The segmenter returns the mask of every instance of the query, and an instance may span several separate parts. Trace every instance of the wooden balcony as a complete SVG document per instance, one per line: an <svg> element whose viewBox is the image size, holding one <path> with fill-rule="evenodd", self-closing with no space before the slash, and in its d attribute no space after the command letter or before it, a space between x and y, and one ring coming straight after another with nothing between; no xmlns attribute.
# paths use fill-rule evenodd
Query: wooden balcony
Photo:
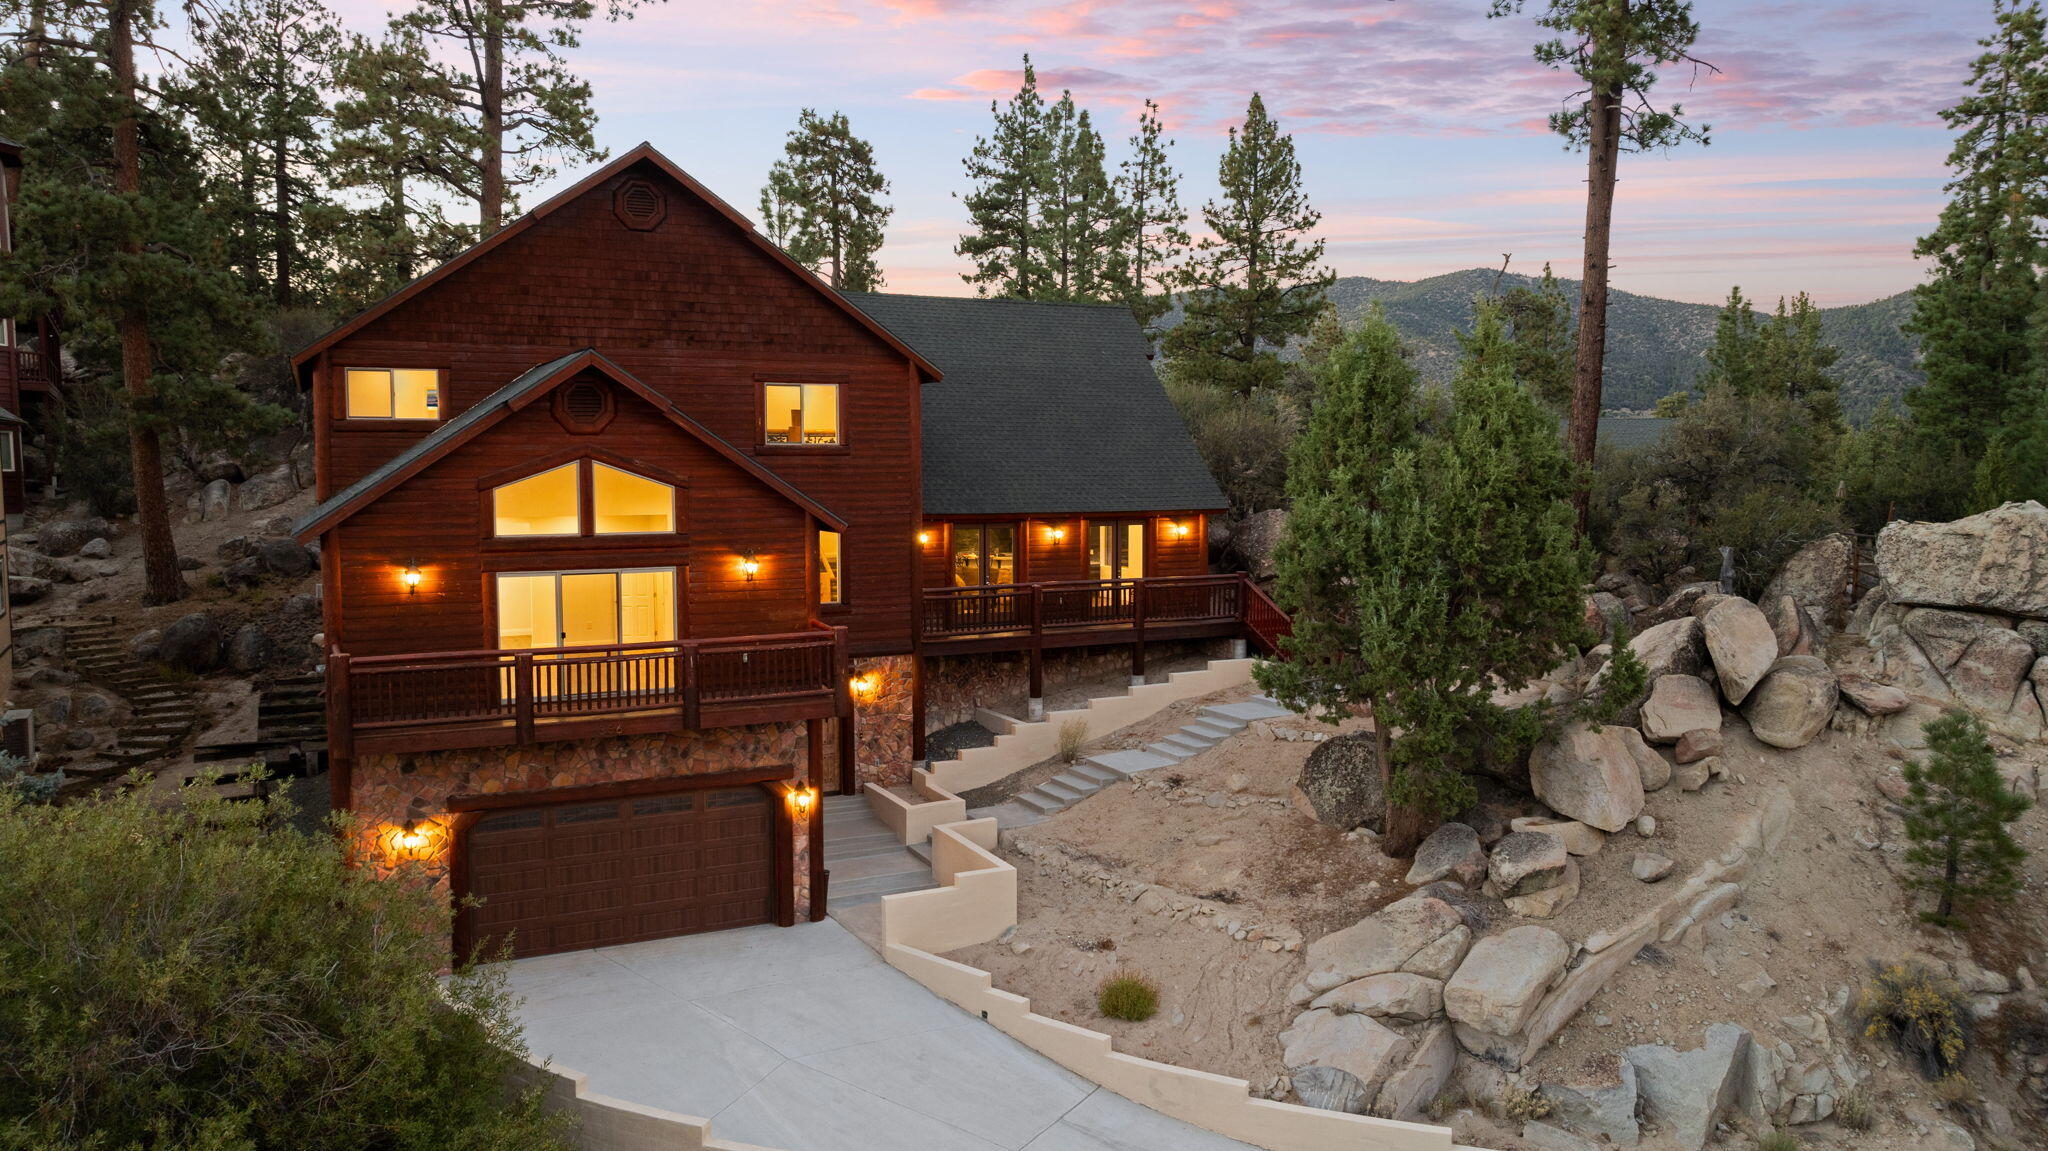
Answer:
<svg viewBox="0 0 2048 1151"><path fill-rule="evenodd" d="M1230 574L1100 581L1080 581L927 589L923 596L921 625L924 648L930 654L1049 649L1154 640L1244 636L1270 654L1288 630L1288 618L1246 575Z"/></svg>
<svg viewBox="0 0 2048 1151"><path fill-rule="evenodd" d="M21 391L48 391L56 382L56 367L50 358L40 351L18 348L13 350L15 376Z"/></svg>
<svg viewBox="0 0 2048 1151"><path fill-rule="evenodd" d="M658 643L522 650L483 650L358 657L331 651L327 668L331 745L336 756L494 746L833 717L848 713L846 629L819 626L805 632Z"/></svg>

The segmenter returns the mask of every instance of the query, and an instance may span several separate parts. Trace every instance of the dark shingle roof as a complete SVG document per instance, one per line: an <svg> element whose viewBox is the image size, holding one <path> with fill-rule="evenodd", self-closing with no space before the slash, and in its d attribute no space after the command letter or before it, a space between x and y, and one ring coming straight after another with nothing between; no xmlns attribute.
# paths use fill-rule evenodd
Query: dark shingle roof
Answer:
<svg viewBox="0 0 2048 1151"><path fill-rule="evenodd" d="M1228 507L1148 361L1149 345L1128 309L1118 306L1055 304L971 298L849 293L852 302L939 368L944 378L922 390L923 507L927 515L1055 514L1214 510Z"/></svg>

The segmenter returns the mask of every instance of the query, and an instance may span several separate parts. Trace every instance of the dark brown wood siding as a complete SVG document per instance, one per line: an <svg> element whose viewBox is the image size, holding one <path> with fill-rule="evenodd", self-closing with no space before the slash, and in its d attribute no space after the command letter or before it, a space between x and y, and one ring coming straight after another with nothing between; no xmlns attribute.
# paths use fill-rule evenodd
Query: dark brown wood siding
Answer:
<svg viewBox="0 0 2048 1151"><path fill-rule="evenodd" d="M1176 514L1160 513L1148 516L1119 515L1098 517L1078 516L1029 517L1010 519L999 517L926 521L920 532L930 538L917 547L923 588L951 586L949 534L954 523L1016 523L1022 534L1018 582L1052 582L1094 579L1088 568L1088 525L1092 522L1142 520L1146 521L1147 555L1146 574L1152 576L1202 575L1209 572L1206 542L1206 515L1199 513ZM1188 536L1179 538L1169 527L1175 523L1188 525ZM1064 531L1064 538L1055 538L1055 531Z"/></svg>
<svg viewBox="0 0 2048 1151"><path fill-rule="evenodd" d="M616 415L600 436L573 435L556 422L547 403L536 403L462 446L347 520L329 536L347 559L336 567L342 633L330 638L352 656L497 647L490 583L493 572L671 566L686 574L681 635L695 638L802 630L811 618L805 538L809 517L781 495L721 457L641 400L619 390ZM549 540L489 540L485 487L521 470L520 460L532 461L534 470L565 453L595 450L623 462L645 464L683 479L678 535ZM416 593L407 594L397 574L415 562L424 576ZM739 557L752 552L761 569L751 582L739 570Z"/></svg>
<svg viewBox="0 0 2048 1151"><path fill-rule="evenodd" d="M443 368L442 419L451 418L534 366L578 348L595 347L720 436L846 520L847 602L823 614L827 622L847 625L856 653L909 651L915 554L905 543L917 524L918 376L908 360L745 239L734 224L646 163L594 189L340 341L327 353L313 385L322 390L321 497L339 490L433 430L434 423L391 424L343 419L341 372L349 366ZM835 449L758 447L762 381L779 379L839 383L844 447ZM668 199L666 219L653 231L630 230L613 214L613 191L629 177L653 180ZM365 523L366 511L346 527L354 554L402 553L409 544L402 520ZM529 449L501 426L478 438L501 468L522 459ZM779 552L807 543L801 526L775 543ZM668 471L690 475L678 459L655 459ZM342 639L358 625L346 619Z"/></svg>

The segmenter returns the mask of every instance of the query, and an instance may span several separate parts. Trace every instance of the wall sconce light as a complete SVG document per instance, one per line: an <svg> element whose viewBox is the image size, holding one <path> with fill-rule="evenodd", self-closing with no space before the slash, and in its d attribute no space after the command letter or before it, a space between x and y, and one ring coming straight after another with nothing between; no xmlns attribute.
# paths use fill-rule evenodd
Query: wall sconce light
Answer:
<svg viewBox="0 0 2048 1151"><path fill-rule="evenodd" d="M1186 539L1192 534L1192 526L1185 522L1177 521L1169 525L1170 534L1176 539Z"/></svg>
<svg viewBox="0 0 2048 1151"><path fill-rule="evenodd" d="M403 856L417 858L425 853L431 842L431 837L417 821L407 820L393 836L391 841L394 851Z"/></svg>
<svg viewBox="0 0 2048 1151"><path fill-rule="evenodd" d="M760 569L760 564L755 554L750 552L743 555L739 564L739 569L748 582L753 582Z"/></svg>
<svg viewBox="0 0 2048 1151"><path fill-rule="evenodd" d="M399 578L408 595L416 595L423 576L416 562L408 562L399 574Z"/></svg>
<svg viewBox="0 0 2048 1151"><path fill-rule="evenodd" d="M929 531L920 531L917 535L917 541L920 546L929 546L932 541L932 533Z"/></svg>
<svg viewBox="0 0 2048 1151"><path fill-rule="evenodd" d="M818 793L816 789L808 785L798 785L790 788L788 793L790 805L795 816L799 819L807 818L817 801Z"/></svg>
<svg viewBox="0 0 2048 1151"><path fill-rule="evenodd" d="M871 672L849 678L849 687L856 696L871 696L878 689L878 680L875 674Z"/></svg>
<svg viewBox="0 0 2048 1151"><path fill-rule="evenodd" d="M1067 530L1063 527L1054 527L1050 529L1050 539L1056 543L1064 541L1067 535Z"/></svg>

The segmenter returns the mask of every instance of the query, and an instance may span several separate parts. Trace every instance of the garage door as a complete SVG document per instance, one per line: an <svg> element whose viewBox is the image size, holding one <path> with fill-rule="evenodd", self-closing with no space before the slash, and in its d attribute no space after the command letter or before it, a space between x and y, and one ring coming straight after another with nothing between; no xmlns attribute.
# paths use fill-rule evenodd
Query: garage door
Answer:
<svg viewBox="0 0 2048 1151"><path fill-rule="evenodd" d="M776 912L773 806L761 787L743 787L517 809L486 814L467 830L466 891L484 901L468 914L467 941L480 941L493 953L509 936L516 956L530 956L771 922Z"/></svg>

